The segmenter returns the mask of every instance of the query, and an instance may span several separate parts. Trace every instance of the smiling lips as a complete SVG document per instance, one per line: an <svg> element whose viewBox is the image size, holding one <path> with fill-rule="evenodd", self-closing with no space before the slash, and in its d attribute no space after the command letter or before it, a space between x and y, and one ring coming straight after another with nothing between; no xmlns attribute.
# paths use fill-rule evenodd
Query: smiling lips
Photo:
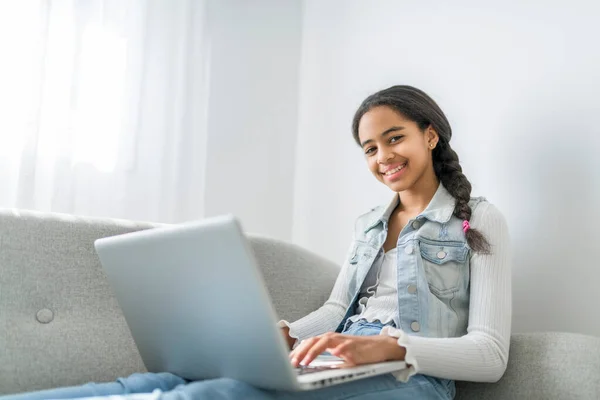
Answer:
<svg viewBox="0 0 600 400"><path fill-rule="evenodd" d="M391 177L396 174L400 172L406 167L406 163L398 165L396 167L390 168L385 171L382 171L381 174L385 177Z"/></svg>

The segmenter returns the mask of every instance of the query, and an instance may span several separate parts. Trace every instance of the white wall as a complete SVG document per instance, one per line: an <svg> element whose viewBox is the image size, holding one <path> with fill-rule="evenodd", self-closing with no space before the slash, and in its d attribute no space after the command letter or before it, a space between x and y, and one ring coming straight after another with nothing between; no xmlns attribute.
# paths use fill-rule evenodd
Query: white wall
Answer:
<svg viewBox="0 0 600 400"><path fill-rule="evenodd" d="M302 3L297 1L261 0L209 0L207 17L210 46L208 116L208 135L204 208L205 216L233 213L239 217L246 230L287 240L291 240L292 230L293 180L295 167L295 144L297 128L298 81L301 35Z"/></svg>
<svg viewBox="0 0 600 400"><path fill-rule="evenodd" d="M294 208L293 241L341 263L351 237L354 218L374 205L388 201L391 192L372 178L351 136L350 121L357 106L369 93L394 84L412 84L428 92L445 111L454 129L453 144L474 187L474 194L484 195L504 212L509 223L515 250L514 277L514 331L559 330L600 335L600 321L595 310L599 303L600 264L597 247L600 237L600 160L598 153L600 138L597 117L600 113L600 46L598 46L600 5L592 1L530 2L527 6L518 1L474 2L421 2L391 1L305 0L304 9L299 121Z"/></svg>

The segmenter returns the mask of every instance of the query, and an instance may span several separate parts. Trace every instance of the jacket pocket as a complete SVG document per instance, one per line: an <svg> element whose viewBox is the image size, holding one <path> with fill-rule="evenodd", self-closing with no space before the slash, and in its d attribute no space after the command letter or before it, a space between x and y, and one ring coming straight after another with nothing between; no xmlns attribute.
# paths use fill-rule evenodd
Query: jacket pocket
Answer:
<svg viewBox="0 0 600 400"><path fill-rule="evenodd" d="M350 264L360 264L372 262L374 257L376 256L377 252L369 243L365 242L355 241L352 246L350 253L348 255L348 260Z"/></svg>
<svg viewBox="0 0 600 400"><path fill-rule="evenodd" d="M461 276L464 272L467 264L467 258L469 250L465 243L434 240L420 238L419 245L423 268L426 275L429 287L434 294L443 296L455 292L459 289L459 284Z"/></svg>
<svg viewBox="0 0 600 400"><path fill-rule="evenodd" d="M349 291L348 295L350 299L359 291L367 274L373 263L373 261L377 254L377 251L370 244L365 242L355 241L352 246L348 255L348 260L350 271L350 280L348 289Z"/></svg>

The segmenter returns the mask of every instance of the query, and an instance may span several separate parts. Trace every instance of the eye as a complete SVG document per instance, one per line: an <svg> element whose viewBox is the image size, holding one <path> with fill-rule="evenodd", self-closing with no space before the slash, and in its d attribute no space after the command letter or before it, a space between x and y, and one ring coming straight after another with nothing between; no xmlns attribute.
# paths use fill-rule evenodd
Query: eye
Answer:
<svg viewBox="0 0 600 400"><path fill-rule="evenodd" d="M397 136L391 137L389 141L391 143L395 143L400 140L404 137L403 135L399 135Z"/></svg>
<svg viewBox="0 0 600 400"><path fill-rule="evenodd" d="M370 147L366 149L365 152L366 155L372 154L375 150L377 148L373 147Z"/></svg>

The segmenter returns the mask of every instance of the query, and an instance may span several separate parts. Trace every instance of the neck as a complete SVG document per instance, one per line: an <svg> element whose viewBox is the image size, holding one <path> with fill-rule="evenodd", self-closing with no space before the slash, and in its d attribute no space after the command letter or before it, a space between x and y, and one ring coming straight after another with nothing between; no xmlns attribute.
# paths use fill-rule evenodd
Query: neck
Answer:
<svg viewBox="0 0 600 400"><path fill-rule="evenodd" d="M438 189L440 183L432 170L431 173L426 176L422 176L411 188L398 193L400 200L400 209L411 214L417 214L423 211L428 205Z"/></svg>

